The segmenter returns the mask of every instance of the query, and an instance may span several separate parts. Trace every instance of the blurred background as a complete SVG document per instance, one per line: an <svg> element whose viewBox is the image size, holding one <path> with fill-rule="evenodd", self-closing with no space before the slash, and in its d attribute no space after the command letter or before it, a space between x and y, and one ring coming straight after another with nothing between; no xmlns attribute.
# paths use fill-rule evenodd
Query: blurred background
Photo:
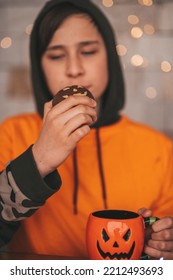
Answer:
<svg viewBox="0 0 173 280"><path fill-rule="evenodd" d="M172 17L173 13L173 0L93 0L94 3L99 6L108 17L111 23L114 28L117 40L117 50L121 60L124 71L124 75L126 86L126 103L123 112L131 118L137 121L145 123L156 129L157 129L168 135L173 139L173 21ZM33 22L41 7L45 4L46 0L0 0L0 121L11 115L26 112L34 111L35 107L30 79L29 50L29 39Z"/></svg>

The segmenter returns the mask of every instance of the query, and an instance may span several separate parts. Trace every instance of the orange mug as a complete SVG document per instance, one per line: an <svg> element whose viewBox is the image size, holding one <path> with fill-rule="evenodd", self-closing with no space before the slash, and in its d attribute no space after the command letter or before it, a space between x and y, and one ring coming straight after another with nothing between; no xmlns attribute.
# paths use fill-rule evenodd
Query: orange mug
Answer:
<svg viewBox="0 0 173 280"><path fill-rule="evenodd" d="M95 260L132 260L145 259L146 257L144 254L142 258L143 249L144 245L145 235L145 228L152 224L159 218L154 217L144 218L140 215L134 212L125 210L100 210L90 214L87 222L86 233L86 242L89 258Z"/></svg>

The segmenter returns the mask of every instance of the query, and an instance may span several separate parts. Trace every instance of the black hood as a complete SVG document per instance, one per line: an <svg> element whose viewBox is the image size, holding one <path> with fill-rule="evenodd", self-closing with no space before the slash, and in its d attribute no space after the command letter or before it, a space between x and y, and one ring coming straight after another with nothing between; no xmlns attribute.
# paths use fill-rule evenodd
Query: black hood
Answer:
<svg viewBox="0 0 173 280"><path fill-rule="evenodd" d="M97 121L94 125L94 127L99 127L111 124L116 122L119 118L119 112L122 108L124 104L124 84L122 72L120 63L118 55L117 56L115 45L116 47L115 37L111 26L107 19L101 11L95 4L88 0L54 0L47 2L43 8L40 12L34 24L33 29L31 35L30 47L31 63L31 69L33 88L34 93L38 112L43 117L43 113L44 103L51 100L52 96L46 84L43 73L41 70L40 61L40 57L38 45L38 37L39 27L42 20L47 13L49 11L54 7L62 3L70 3L72 4L83 12L89 14L93 19L102 35L106 46L108 59L109 79L108 86L103 95L101 102L100 116L99 116Z"/></svg>

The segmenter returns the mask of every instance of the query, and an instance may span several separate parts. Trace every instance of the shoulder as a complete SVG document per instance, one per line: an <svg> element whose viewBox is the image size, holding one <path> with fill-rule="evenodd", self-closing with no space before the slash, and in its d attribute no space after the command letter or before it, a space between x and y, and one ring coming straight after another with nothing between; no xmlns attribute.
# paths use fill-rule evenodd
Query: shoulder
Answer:
<svg viewBox="0 0 173 280"><path fill-rule="evenodd" d="M42 121L40 116L35 112L31 113L26 113L12 116L7 118L3 121L1 123L1 127L16 127L20 128L18 127L36 126L40 126Z"/></svg>
<svg viewBox="0 0 173 280"><path fill-rule="evenodd" d="M171 148L172 149L173 142L170 138L160 131L157 130L153 128L148 125L135 121L125 116L123 116L124 121L126 125L126 132L129 137L135 141L137 141L139 145L142 143L146 145L161 146L167 146Z"/></svg>

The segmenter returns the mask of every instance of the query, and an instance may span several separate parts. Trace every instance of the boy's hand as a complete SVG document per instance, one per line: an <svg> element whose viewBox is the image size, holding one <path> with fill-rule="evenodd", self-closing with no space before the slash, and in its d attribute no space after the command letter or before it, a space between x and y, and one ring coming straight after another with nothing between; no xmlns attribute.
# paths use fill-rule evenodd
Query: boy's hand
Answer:
<svg viewBox="0 0 173 280"><path fill-rule="evenodd" d="M160 259L162 258L166 260L173 260L173 217L165 217L153 223L152 227L151 225L152 231L148 232L148 228L146 231L146 240L147 240L144 248L144 252L152 258L155 259ZM138 214L140 214L144 217L147 217L152 216L152 211L148 209L142 208L138 210Z"/></svg>
<svg viewBox="0 0 173 280"><path fill-rule="evenodd" d="M33 146L33 154L40 174L44 177L56 169L68 156L73 150L78 142L89 133L90 129L90 125L95 122L97 118L96 111L96 102L92 99L88 97L84 96L69 96L69 97L53 107L52 106L52 101L45 104L44 116L43 121L43 126L39 137Z"/></svg>

